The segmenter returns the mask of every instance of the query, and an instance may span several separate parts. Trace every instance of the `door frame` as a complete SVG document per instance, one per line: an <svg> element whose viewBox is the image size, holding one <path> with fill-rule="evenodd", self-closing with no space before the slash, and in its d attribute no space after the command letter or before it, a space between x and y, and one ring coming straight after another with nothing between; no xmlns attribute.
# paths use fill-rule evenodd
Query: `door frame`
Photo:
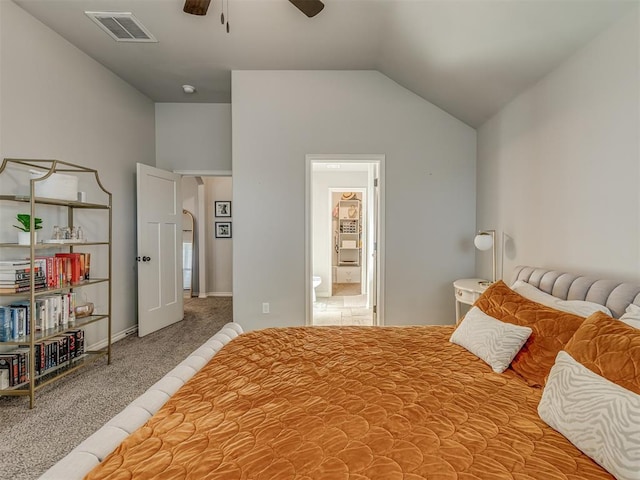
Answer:
<svg viewBox="0 0 640 480"><path fill-rule="evenodd" d="M385 273L385 210L384 206L385 198L385 154L306 154L305 202L305 277L304 281L305 289L305 325L312 325L313 319L313 308L311 291L313 270L312 255L313 249L312 226L312 214L311 210L312 204L312 167L314 163L378 163L378 177L379 199L377 228L379 233L377 239L376 260L377 264L376 273L377 279L376 283L377 293L376 325L384 325Z"/></svg>

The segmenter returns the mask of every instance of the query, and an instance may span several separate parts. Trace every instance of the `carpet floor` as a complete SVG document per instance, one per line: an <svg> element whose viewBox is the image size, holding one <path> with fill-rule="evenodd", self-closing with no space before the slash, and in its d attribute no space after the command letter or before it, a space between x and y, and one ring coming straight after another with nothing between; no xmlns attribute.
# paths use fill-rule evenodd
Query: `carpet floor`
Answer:
<svg viewBox="0 0 640 480"><path fill-rule="evenodd" d="M35 409L29 410L27 397L0 397L0 480L29 480L37 478L54 464L162 377L214 334L225 324L232 321L232 298L213 297L204 299L185 299L185 315L184 320L142 338L135 336L126 337L112 346L112 365L107 365L105 360L101 360L39 390L36 394Z"/></svg>

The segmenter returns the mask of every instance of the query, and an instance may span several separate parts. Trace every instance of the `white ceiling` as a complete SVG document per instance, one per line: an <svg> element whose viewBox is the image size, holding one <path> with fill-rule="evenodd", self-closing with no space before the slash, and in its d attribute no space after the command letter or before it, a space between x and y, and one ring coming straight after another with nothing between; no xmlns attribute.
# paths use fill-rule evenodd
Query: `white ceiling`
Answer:
<svg viewBox="0 0 640 480"><path fill-rule="evenodd" d="M309 19L286 0L227 0L231 31L228 35L220 23L221 0L213 0L206 18L182 13L183 0L13 0L20 6L156 102L231 102L231 70L346 70L375 69L468 124L476 128L519 93L538 80L583 45L637 4L637 0L550 0L324 0L326 6L318 16ZM85 11L132 11L160 42L141 44L115 42L85 15ZM186 83L196 86L198 92L191 96L184 94L180 86Z"/></svg>

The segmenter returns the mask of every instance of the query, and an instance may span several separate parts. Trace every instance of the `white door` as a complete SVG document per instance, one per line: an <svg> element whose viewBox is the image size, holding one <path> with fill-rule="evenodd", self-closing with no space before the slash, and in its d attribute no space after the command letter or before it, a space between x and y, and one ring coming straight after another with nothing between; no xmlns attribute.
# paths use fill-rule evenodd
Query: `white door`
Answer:
<svg viewBox="0 0 640 480"><path fill-rule="evenodd" d="M180 175L138 163L137 168L137 239L138 283L138 335L143 336L181 320L183 316L182 273L182 208L181 179Z"/></svg>

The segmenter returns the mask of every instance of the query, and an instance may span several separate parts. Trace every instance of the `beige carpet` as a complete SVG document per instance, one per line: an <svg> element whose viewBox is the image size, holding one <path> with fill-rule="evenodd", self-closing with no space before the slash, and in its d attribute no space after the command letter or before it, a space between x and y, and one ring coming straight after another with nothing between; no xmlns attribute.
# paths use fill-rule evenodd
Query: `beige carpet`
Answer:
<svg viewBox="0 0 640 480"><path fill-rule="evenodd" d="M112 365L106 365L106 361L100 361L36 392L36 408L29 410L27 397L0 397L0 480L29 480L38 478L46 470L158 380L220 329L226 323L232 321L232 302L230 298L185 299L185 317L182 321L142 338L135 336L128 337L112 345Z"/></svg>

